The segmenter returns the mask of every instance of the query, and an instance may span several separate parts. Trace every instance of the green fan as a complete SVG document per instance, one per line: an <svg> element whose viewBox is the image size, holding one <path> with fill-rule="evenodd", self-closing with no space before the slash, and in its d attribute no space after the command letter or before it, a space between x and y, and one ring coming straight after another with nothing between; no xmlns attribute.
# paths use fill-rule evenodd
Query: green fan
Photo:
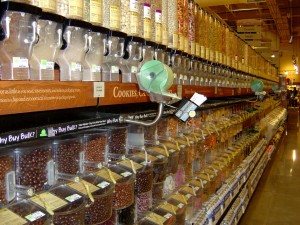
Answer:
<svg viewBox="0 0 300 225"><path fill-rule="evenodd" d="M173 84L174 76L172 71L170 67L159 61L155 60L151 60L151 61L146 62L141 68L140 72L137 74L138 82L140 89L145 91L149 93L151 98L151 93L152 95L156 95L155 99L157 100L157 95L172 98L179 99L179 97L175 94L169 93L168 90L172 85Z"/></svg>
<svg viewBox="0 0 300 225"><path fill-rule="evenodd" d="M264 85L262 81L257 79L256 79L252 81L250 85L252 91L255 92L261 92L263 91Z"/></svg>

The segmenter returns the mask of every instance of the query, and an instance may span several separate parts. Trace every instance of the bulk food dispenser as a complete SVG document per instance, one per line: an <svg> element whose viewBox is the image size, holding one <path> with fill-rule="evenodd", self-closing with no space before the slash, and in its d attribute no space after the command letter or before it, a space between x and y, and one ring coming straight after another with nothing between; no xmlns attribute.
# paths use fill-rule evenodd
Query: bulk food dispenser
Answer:
<svg viewBox="0 0 300 225"><path fill-rule="evenodd" d="M37 7L25 4L13 2L1 2L1 10L0 19L1 19L0 38L1 41L0 46L1 80L27 80L30 78L29 67L29 59L32 53L32 48L34 44L37 40L36 30L37 24L37 16L41 13L41 9Z"/></svg>
<svg viewBox="0 0 300 225"><path fill-rule="evenodd" d="M105 54L107 54L107 36L109 32L110 31L106 28L101 27L97 26L93 26L90 32L89 33L87 45L87 52L85 56L85 58L83 62L83 81L100 81L101 79L101 68L105 60Z"/></svg>
<svg viewBox="0 0 300 225"><path fill-rule="evenodd" d="M183 78L181 74L182 68L182 59L181 54L182 52L178 50L173 50L173 52L171 54L171 67L174 74L174 83L177 84L182 84L182 82Z"/></svg>
<svg viewBox="0 0 300 225"><path fill-rule="evenodd" d="M190 55L186 53L182 53L182 65L180 66L182 69L180 76L181 77L183 77L183 81L182 81L183 83L182 84L186 85L190 85L190 77L188 76L190 72L191 62L191 55Z"/></svg>
<svg viewBox="0 0 300 225"><path fill-rule="evenodd" d="M36 43L33 48L33 52L29 62L30 66L30 80L54 80L54 63L56 60L57 54L62 45L62 35L63 23L65 18L61 16L55 14L49 13L42 13L41 17L38 19L37 30L38 39Z"/></svg>
<svg viewBox="0 0 300 225"><path fill-rule="evenodd" d="M57 62L60 67L60 81L81 81L82 79L83 72L82 66L87 48L88 36L88 32L91 28L91 24L84 21L72 19L68 19L64 21L63 32L63 44L59 53L58 57Z"/></svg>
<svg viewBox="0 0 300 225"><path fill-rule="evenodd" d="M126 49L124 57L121 61L122 78L122 82L125 83L129 82L132 83L137 83L137 80L136 75L138 71L140 66L140 62L142 59L142 46L144 42L144 39L139 37L129 36L128 36L126 40L125 49Z"/></svg>

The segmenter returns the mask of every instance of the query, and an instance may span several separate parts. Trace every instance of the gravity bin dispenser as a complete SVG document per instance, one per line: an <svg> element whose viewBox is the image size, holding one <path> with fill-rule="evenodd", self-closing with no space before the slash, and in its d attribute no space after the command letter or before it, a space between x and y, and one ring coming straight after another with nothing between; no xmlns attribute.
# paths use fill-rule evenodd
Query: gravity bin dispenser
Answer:
<svg viewBox="0 0 300 225"><path fill-rule="evenodd" d="M33 45L37 40L36 30L37 26L37 18L41 13L41 9L37 7L25 4L13 2L2 2L1 5L0 17L1 21L0 34L0 49L1 79L4 80L26 80L30 79L29 64L29 58L31 57Z"/></svg>
<svg viewBox="0 0 300 225"><path fill-rule="evenodd" d="M51 13L42 13L41 17L38 19L37 28L37 34L38 38L37 42L34 46L32 55L30 59L30 72L31 70L30 79L33 80L54 80L54 63L56 60L58 52L62 45L62 37L63 23L65 19L64 17Z"/></svg>
<svg viewBox="0 0 300 225"><path fill-rule="evenodd" d="M63 32L63 44L59 53L57 61L59 65L60 69L60 81L81 81L83 74L83 63L87 49L88 33L92 26L91 24L80 20L72 19L68 19L64 21Z"/></svg>

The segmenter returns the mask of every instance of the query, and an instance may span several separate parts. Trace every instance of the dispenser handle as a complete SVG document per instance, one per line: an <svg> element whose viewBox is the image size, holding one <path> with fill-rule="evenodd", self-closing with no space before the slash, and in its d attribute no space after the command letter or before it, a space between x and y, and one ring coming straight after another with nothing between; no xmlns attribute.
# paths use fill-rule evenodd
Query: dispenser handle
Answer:
<svg viewBox="0 0 300 225"><path fill-rule="evenodd" d="M6 39L8 39L10 36L10 24L11 18L9 17L5 17L5 27L4 29L1 25L0 30L0 40L3 41Z"/></svg>

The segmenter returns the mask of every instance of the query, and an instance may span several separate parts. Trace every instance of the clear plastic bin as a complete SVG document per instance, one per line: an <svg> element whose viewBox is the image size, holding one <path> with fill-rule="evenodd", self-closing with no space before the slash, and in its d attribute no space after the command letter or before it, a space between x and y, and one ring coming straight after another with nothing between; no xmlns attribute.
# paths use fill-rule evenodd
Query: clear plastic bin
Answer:
<svg viewBox="0 0 300 225"><path fill-rule="evenodd" d="M121 25L121 2L120 0L102 0L103 8L103 26L111 30L118 31L120 31Z"/></svg>
<svg viewBox="0 0 300 225"><path fill-rule="evenodd" d="M147 140L157 140L157 127L155 123L154 125L145 127L144 130L144 139Z"/></svg>
<svg viewBox="0 0 300 225"><path fill-rule="evenodd" d="M153 208L153 212L167 219L168 220L164 223L167 225L175 225L176 219L176 212L173 211L174 207L172 207L168 210L164 208L162 208L164 204L163 202L162 204L158 206L154 209Z"/></svg>
<svg viewBox="0 0 300 225"><path fill-rule="evenodd" d="M14 151L15 158L16 178L16 184L26 186L32 188L35 192L39 192L48 189L51 185L55 184L54 165L52 154L52 146L51 142L47 141L41 141L39 142L34 142L17 146Z"/></svg>
<svg viewBox="0 0 300 225"><path fill-rule="evenodd" d="M86 132L85 131L83 135L84 143L84 154L83 171L96 171L100 168L101 164L107 161L108 136L108 132L101 130L95 129L97 130L91 130Z"/></svg>
<svg viewBox="0 0 300 225"><path fill-rule="evenodd" d="M156 44L154 43L156 42L149 41L145 41L144 45L143 46L143 58L141 64L142 65L147 62L154 59L154 49Z"/></svg>
<svg viewBox="0 0 300 225"><path fill-rule="evenodd" d="M29 225L27 224L34 225L46 225L50 224L49 215L49 213L45 210L41 208L27 200L22 200L20 201L7 206L7 208L2 211L3 214L5 210L8 213L6 210L8 210L20 216L19 219L17 216L13 221L14 216L10 215L9 218L11 219L8 221L6 221L10 224L20 224ZM7 224L5 221L1 220L1 223L6 224Z"/></svg>
<svg viewBox="0 0 300 225"><path fill-rule="evenodd" d="M108 145L109 147L109 153L116 154L126 154L126 148L128 140L128 126L124 126L124 125L122 126L114 126L108 127L109 133Z"/></svg>
<svg viewBox="0 0 300 225"><path fill-rule="evenodd" d="M56 165L56 169L57 173L66 174L71 174L75 175L79 173L80 173L80 169L81 161L83 158L84 146L82 137L78 136L62 136L61 138L54 141L53 149L54 151L54 157Z"/></svg>
<svg viewBox="0 0 300 225"><path fill-rule="evenodd" d="M120 68L121 66L120 61L123 56L124 56L125 52L125 40L127 36L125 33L117 31L110 31L109 35L108 36L108 54L105 58L105 64L103 65L102 72L102 81L112 81L117 82L121 81L120 74Z"/></svg>
<svg viewBox="0 0 300 225"><path fill-rule="evenodd" d="M88 32L91 28L91 24L83 21L77 20L65 20L64 24L63 41L63 45L58 55L57 62L60 67L60 81L81 81L83 76L82 66L87 49L88 37Z"/></svg>
<svg viewBox="0 0 300 225"><path fill-rule="evenodd" d="M109 32L109 30L108 29L96 26L93 26L91 31L89 33L88 50L87 50L83 64L83 81L101 81L102 79L101 72L102 74L102 69L105 59L105 54L107 54L107 36Z"/></svg>
<svg viewBox="0 0 300 225"><path fill-rule="evenodd" d="M128 128L128 147L131 148L142 148L144 145L144 128L143 126L135 125L130 125Z"/></svg>
<svg viewBox="0 0 300 225"><path fill-rule="evenodd" d="M121 31L127 34L127 35L131 35L139 37L142 37L141 30L140 26L141 24L139 20L140 18L140 14L142 11L142 4L137 0L128 0L124 1L121 1L121 19L120 17L121 23Z"/></svg>
<svg viewBox="0 0 300 225"><path fill-rule="evenodd" d="M85 224L98 224L107 221L112 215L112 209L114 190L114 185L108 181L100 177L96 176L92 174L88 174L90 175L85 175L81 178L89 183L94 185L98 187L99 189L93 192L92 193L94 200L94 202L89 201L88 206L85 210Z"/></svg>
<svg viewBox="0 0 300 225"><path fill-rule="evenodd" d="M185 224L186 215L187 205L187 201L184 195L178 194L177 194L170 196L170 198L166 201L169 203L177 207L176 216L176 225L180 225Z"/></svg>
<svg viewBox="0 0 300 225"><path fill-rule="evenodd" d="M134 183L135 179L134 178L134 174L123 168L117 165L112 165L108 168L113 172L113 177L114 177L116 181L114 194L113 201L113 208L114 210L118 210L123 209L128 207L134 203Z"/></svg>
<svg viewBox="0 0 300 225"><path fill-rule="evenodd" d="M3 154L5 150L6 149L1 149L0 164L0 205L2 206L8 203L14 199L15 195L15 193L13 192L9 192L9 190L7 188L9 180L14 183L15 179L14 164L14 159L12 154L7 152L6 154ZM11 187L12 189L14 188L12 187Z"/></svg>
<svg viewBox="0 0 300 225"><path fill-rule="evenodd" d="M58 52L62 45L62 24L64 20L64 17L55 14L49 13L42 13L41 17L39 17L38 22L37 29L38 39L37 43L33 46L33 52L29 62L30 66L30 80L54 80L54 63L56 60Z"/></svg>
<svg viewBox="0 0 300 225"><path fill-rule="evenodd" d="M32 53L32 48L34 44L38 38L36 34L37 24L37 19L41 12L41 9L37 7L25 4L13 2L2 2L1 5L1 29L4 31L0 39L0 59L1 69L0 74L2 80L26 80L30 79L29 66L29 59Z"/></svg>

